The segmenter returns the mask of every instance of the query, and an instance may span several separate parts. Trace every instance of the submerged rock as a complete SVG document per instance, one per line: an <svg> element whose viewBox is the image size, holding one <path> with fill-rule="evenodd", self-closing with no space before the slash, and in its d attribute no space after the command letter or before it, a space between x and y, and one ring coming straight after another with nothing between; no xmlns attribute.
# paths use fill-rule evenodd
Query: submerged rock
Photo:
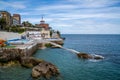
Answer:
<svg viewBox="0 0 120 80"><path fill-rule="evenodd" d="M80 58L85 59L95 59L96 60L103 59L105 57L98 55L92 55L85 53L79 53L76 55Z"/></svg>
<svg viewBox="0 0 120 80"><path fill-rule="evenodd" d="M78 57L84 59L91 59L92 57L92 56L86 53L81 53L77 54Z"/></svg>
<svg viewBox="0 0 120 80"><path fill-rule="evenodd" d="M59 75L59 71L56 66L48 62L42 61L44 62L39 63L39 65L38 65L34 67L33 66L32 73L32 77L34 78L43 77L47 79L48 79L54 76L58 76Z"/></svg>
<svg viewBox="0 0 120 80"><path fill-rule="evenodd" d="M33 67L37 65L41 62L42 62L42 60L36 59L32 57L22 57L20 61L20 62L22 66L30 68Z"/></svg>
<svg viewBox="0 0 120 80"><path fill-rule="evenodd" d="M5 63L0 62L0 67L4 68L9 67L15 65L20 65L19 62L20 61L9 61L7 62L3 62Z"/></svg>
<svg viewBox="0 0 120 80"><path fill-rule="evenodd" d="M33 58L34 57L22 57L20 62L22 66L29 68L32 68L33 66L32 73L32 77L35 78L43 77L47 79L51 78L49 77L58 76L59 74L59 72L56 66L51 63L41 60Z"/></svg>
<svg viewBox="0 0 120 80"><path fill-rule="evenodd" d="M35 58L29 56L29 54L27 57L27 53L24 52L26 51L19 49L6 49L0 48L0 67L3 66L10 66L16 63L14 62L15 60L17 64L18 63L19 63L23 66L29 68L33 68L32 71L32 77L35 78L41 77L41 76L47 79L51 78L49 77L58 76L59 74L59 72L56 66L50 63L39 59L35 59Z"/></svg>

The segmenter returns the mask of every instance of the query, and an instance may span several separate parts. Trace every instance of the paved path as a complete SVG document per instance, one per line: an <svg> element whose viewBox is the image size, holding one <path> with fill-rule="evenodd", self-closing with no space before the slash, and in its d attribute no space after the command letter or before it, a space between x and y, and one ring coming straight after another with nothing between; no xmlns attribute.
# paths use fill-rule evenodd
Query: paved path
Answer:
<svg viewBox="0 0 120 80"><path fill-rule="evenodd" d="M0 31L0 38L7 40L11 39L20 38L21 38L21 34L10 32Z"/></svg>
<svg viewBox="0 0 120 80"><path fill-rule="evenodd" d="M60 45L53 42L47 42L53 45L61 48L71 52L76 54L81 53L73 49L66 48Z"/></svg>

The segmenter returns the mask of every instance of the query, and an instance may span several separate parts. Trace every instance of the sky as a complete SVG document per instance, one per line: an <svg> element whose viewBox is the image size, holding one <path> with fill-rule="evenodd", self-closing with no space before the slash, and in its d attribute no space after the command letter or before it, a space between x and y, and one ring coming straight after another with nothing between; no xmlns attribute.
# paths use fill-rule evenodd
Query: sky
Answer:
<svg viewBox="0 0 120 80"><path fill-rule="evenodd" d="M21 15L22 21L28 21L34 24L39 24L42 16L43 16L46 23L49 23L50 27L51 27L56 30L58 30L63 34L120 34L120 0L0 0L0 10L5 10L11 13L11 15L15 13L17 13Z"/></svg>

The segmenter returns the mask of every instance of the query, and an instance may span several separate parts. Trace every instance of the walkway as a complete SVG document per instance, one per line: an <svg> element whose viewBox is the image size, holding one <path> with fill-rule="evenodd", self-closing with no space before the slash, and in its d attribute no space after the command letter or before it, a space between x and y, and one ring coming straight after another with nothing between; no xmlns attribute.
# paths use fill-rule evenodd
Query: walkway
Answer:
<svg viewBox="0 0 120 80"><path fill-rule="evenodd" d="M47 42L55 46L63 49L71 52L76 54L81 53L73 49L66 48L60 45L53 42Z"/></svg>
<svg viewBox="0 0 120 80"><path fill-rule="evenodd" d="M66 48L56 43L52 42L50 41L52 40L36 40L33 42L40 43L49 43L55 46L63 49L71 52L75 54L81 53L80 52L73 49Z"/></svg>

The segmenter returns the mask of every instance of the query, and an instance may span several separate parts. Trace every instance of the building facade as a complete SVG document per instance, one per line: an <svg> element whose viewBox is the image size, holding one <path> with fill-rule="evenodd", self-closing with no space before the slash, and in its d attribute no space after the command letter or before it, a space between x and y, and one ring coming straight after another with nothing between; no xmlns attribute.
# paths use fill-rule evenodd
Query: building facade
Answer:
<svg viewBox="0 0 120 80"><path fill-rule="evenodd" d="M13 25L20 25L21 23L21 18L20 14L13 14Z"/></svg>
<svg viewBox="0 0 120 80"><path fill-rule="evenodd" d="M42 28L41 32L41 36L43 39L46 38L51 38L50 35L50 30L48 28L47 30L44 28Z"/></svg>
<svg viewBox="0 0 120 80"><path fill-rule="evenodd" d="M0 11L0 17L5 19L6 20L6 24L9 26L12 25L12 17L10 13L6 11Z"/></svg>
<svg viewBox="0 0 120 80"><path fill-rule="evenodd" d="M46 39L50 38L50 31L49 30L45 30L44 28L40 31L33 31L35 30L31 31L27 31L26 33L26 37L30 39Z"/></svg>
<svg viewBox="0 0 120 80"><path fill-rule="evenodd" d="M51 38L60 38L60 35L56 32L58 31L54 31L53 33L52 31L52 35Z"/></svg>
<svg viewBox="0 0 120 80"><path fill-rule="evenodd" d="M10 26L9 27L12 25L20 25L21 23L21 16L18 14L13 14L13 16L11 16L11 14L9 12L5 11L0 11L0 18L4 18L6 22L7 23L3 26L4 25L0 25L0 29L3 30L1 29L5 29L6 26Z"/></svg>
<svg viewBox="0 0 120 80"><path fill-rule="evenodd" d="M42 21L41 19L40 24L36 24L35 26L39 28L44 28L45 30L49 30L50 29L49 24L45 23L45 22L42 17Z"/></svg>
<svg viewBox="0 0 120 80"><path fill-rule="evenodd" d="M40 24L36 24L35 26L37 26L35 27L39 29L41 33L41 37L44 38L51 38L50 33L50 29L49 24L45 23L45 22L42 17L42 21L41 19Z"/></svg>
<svg viewBox="0 0 120 80"><path fill-rule="evenodd" d="M18 20L14 18L13 17L13 21L12 25L20 25Z"/></svg>

